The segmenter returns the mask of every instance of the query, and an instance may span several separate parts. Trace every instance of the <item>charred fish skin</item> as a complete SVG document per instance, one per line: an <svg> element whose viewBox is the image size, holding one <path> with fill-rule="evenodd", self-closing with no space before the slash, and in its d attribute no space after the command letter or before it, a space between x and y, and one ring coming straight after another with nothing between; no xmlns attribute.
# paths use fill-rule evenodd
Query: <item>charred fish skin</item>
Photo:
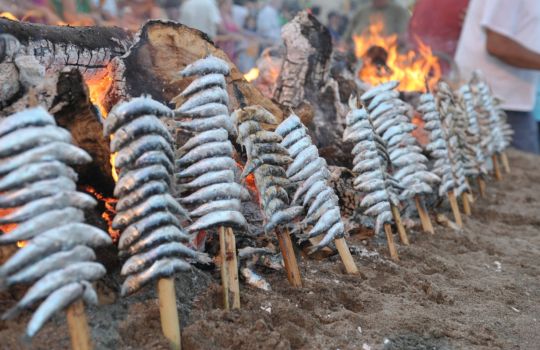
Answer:
<svg viewBox="0 0 540 350"><path fill-rule="evenodd" d="M54 117L47 112L43 107L38 107L36 108L31 108L11 115L3 119L0 128L0 137L7 135L17 130L30 127L42 127L50 125L56 125Z"/></svg>
<svg viewBox="0 0 540 350"><path fill-rule="evenodd" d="M156 150L163 151L172 162L174 159L174 153L170 144L164 137L157 135L145 135L140 138L130 143L119 151L115 160L115 167L120 169L126 167L147 152Z"/></svg>
<svg viewBox="0 0 540 350"><path fill-rule="evenodd" d="M115 137L111 140L110 145L111 152L116 152L130 142L141 136L153 134L161 136L167 140L171 145L174 141L173 138L166 126L158 119L151 115L147 115L138 118L119 128L115 133Z"/></svg>
<svg viewBox="0 0 540 350"><path fill-rule="evenodd" d="M163 165L154 165L138 169L132 170L126 173L122 173L114 189L114 195L118 197L123 197L138 189L146 183L150 181L162 181L169 185L171 184L171 175Z"/></svg>
<svg viewBox="0 0 540 350"><path fill-rule="evenodd" d="M193 63L188 65L180 72L180 76L185 77L201 75L215 74L219 74L225 76L229 75L230 69L228 63L222 59L219 58L212 55L208 55L208 56L202 59L198 60Z"/></svg>

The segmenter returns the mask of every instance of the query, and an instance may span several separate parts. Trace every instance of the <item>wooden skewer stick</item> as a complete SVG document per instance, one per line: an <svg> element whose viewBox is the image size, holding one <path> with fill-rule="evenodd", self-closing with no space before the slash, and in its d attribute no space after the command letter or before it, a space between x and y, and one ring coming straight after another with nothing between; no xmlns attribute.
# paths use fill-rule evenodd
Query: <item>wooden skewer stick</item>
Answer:
<svg viewBox="0 0 540 350"><path fill-rule="evenodd" d="M463 211L465 215L471 215L471 208L469 200L469 193L465 192L464 191L461 195L461 197L463 205Z"/></svg>
<svg viewBox="0 0 540 350"><path fill-rule="evenodd" d="M423 230L431 234L434 234L434 229L428 212L427 211L425 204L421 198L417 195L415 197L415 202L420 218Z"/></svg>
<svg viewBox="0 0 540 350"><path fill-rule="evenodd" d="M401 218L400 213L397 207L393 205L391 205L391 209L393 216L398 232L400 239L401 242L405 245L410 245L410 243L404 226L403 225Z"/></svg>
<svg viewBox="0 0 540 350"><path fill-rule="evenodd" d="M288 279L290 284L294 287L301 287L302 285L301 277L296 258L294 250L288 229L286 229L283 231L278 228L277 227L276 232L284 262L285 267L287 274Z"/></svg>
<svg viewBox="0 0 540 350"><path fill-rule="evenodd" d="M447 194L449 199L452 210L456 224L461 228L463 227L463 223L462 220L461 215L457 201L457 200L453 191L449 191Z"/></svg>
<svg viewBox="0 0 540 350"><path fill-rule="evenodd" d="M465 181L467 185L470 190L470 192L466 192L470 208L471 207L475 201L469 179L467 178L465 178Z"/></svg>
<svg viewBox="0 0 540 350"><path fill-rule="evenodd" d="M495 153L492 157L493 166L494 170L494 175L496 180L498 181L502 180L502 177L498 161L497 155Z"/></svg>
<svg viewBox="0 0 540 350"><path fill-rule="evenodd" d="M220 251L220 255L222 263L221 268L221 275L223 294L224 310L230 310L231 308L240 308L240 299L239 286L238 271L236 253L235 238L232 229L223 227L219 227Z"/></svg>
<svg viewBox="0 0 540 350"><path fill-rule="evenodd" d="M480 196L483 198L487 197L486 196L486 185L485 181L482 177L478 177L477 179L479 190Z"/></svg>
<svg viewBox="0 0 540 350"><path fill-rule="evenodd" d="M174 282L174 278L163 278L158 280L158 288L160 315L162 329L164 336L168 339L171 350L181 350L181 341L179 317L176 302L176 296Z"/></svg>
<svg viewBox="0 0 540 350"><path fill-rule="evenodd" d="M334 241L339 254L344 265L346 270L347 274L356 274L359 272L357 267L353 259L345 239L342 237L336 239Z"/></svg>
<svg viewBox="0 0 540 350"><path fill-rule="evenodd" d="M501 152L500 154L501 162L502 162L505 173L510 174L511 172L511 171L508 158L506 152Z"/></svg>
<svg viewBox="0 0 540 350"><path fill-rule="evenodd" d="M399 262L399 257L394 243L392 229L390 224L384 224L384 228L386 235L389 252L392 259L393 260L397 262L398 260Z"/></svg>
<svg viewBox="0 0 540 350"><path fill-rule="evenodd" d="M82 300L79 300L69 306L66 312L67 320L71 340L72 350L89 350L93 349L92 343L91 341L89 328Z"/></svg>

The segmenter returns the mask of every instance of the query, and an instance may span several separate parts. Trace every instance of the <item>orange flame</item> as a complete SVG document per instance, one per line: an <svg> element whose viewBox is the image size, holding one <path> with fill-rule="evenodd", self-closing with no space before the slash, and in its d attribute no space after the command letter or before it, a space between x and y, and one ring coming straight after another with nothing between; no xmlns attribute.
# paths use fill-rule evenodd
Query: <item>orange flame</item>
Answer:
<svg viewBox="0 0 540 350"><path fill-rule="evenodd" d="M0 15L0 17L5 18L10 20L19 21L19 19L13 14L9 12L1 12Z"/></svg>
<svg viewBox="0 0 540 350"><path fill-rule="evenodd" d="M0 232L2 232L5 234L7 234L15 229L18 225L19 224L3 224L5 225L0 225ZM1 209L0 207L0 217L6 216L16 210L18 208L13 208ZM27 243L27 241L18 241L17 243L17 247L21 248L25 246Z"/></svg>
<svg viewBox="0 0 540 350"><path fill-rule="evenodd" d="M108 228L108 232L113 240L117 240L120 234L118 230L112 229L112 223L114 216L116 213L115 206L118 200L114 198L107 197L100 193L96 191L92 186L86 186L82 189L86 192L94 196L99 202L103 204L104 210L101 215L101 216L107 224Z"/></svg>
<svg viewBox="0 0 540 350"><path fill-rule="evenodd" d="M259 74L259 69L257 68L252 68L249 72L244 75L244 79L245 79L249 82L251 82L258 78Z"/></svg>
<svg viewBox="0 0 540 350"><path fill-rule="evenodd" d="M90 79L86 81L89 91L89 97L91 101L99 110L102 116L106 118L107 112L108 113L104 103L105 98L111 86L113 81L112 74L110 67L107 67L104 73Z"/></svg>
<svg viewBox="0 0 540 350"><path fill-rule="evenodd" d="M392 80L397 80L401 82L397 90L404 91L426 91L426 83L431 87L441 78L441 71L437 56L433 55L430 47L426 45L417 37L418 47L418 51L409 50L407 53L399 53L398 48L397 35L383 36L384 24L381 20L373 20L372 23L362 35L353 35L353 39L355 46L355 56L364 60L363 66L359 73L359 78L365 82L374 86ZM385 50L387 54L386 62L372 62L367 54L369 50L374 47L379 47Z"/></svg>

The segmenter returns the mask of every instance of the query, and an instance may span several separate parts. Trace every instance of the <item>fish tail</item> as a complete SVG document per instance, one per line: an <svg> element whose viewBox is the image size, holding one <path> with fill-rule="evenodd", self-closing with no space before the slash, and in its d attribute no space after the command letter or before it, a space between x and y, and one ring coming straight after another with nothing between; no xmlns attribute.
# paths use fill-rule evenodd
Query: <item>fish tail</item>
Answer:
<svg viewBox="0 0 540 350"><path fill-rule="evenodd" d="M10 309L3 314L1 318L3 320L10 320L17 316L22 310L19 306L20 305L16 305Z"/></svg>

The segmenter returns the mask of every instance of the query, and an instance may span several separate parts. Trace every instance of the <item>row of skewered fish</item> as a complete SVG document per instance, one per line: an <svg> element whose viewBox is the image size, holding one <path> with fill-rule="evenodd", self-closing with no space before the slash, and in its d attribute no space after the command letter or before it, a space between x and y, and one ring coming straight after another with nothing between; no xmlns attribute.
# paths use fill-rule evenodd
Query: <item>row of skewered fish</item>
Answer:
<svg viewBox="0 0 540 350"><path fill-rule="evenodd" d="M185 101L175 111L176 126L181 129L190 131L195 134L178 149L176 162L177 176L180 181L178 187L180 192L189 194L182 197L181 202L191 208L190 216L197 219L187 229L190 233L221 226L246 229L247 223L241 211L241 201L249 199L249 191L236 181L238 168L233 156L235 151L229 137L237 134L228 110L228 95L226 88L225 76L229 74L229 65L221 59L210 55L189 65L179 74L183 77L196 77L176 99Z"/></svg>
<svg viewBox="0 0 540 350"><path fill-rule="evenodd" d="M116 152L114 164L119 176L113 193L118 199L116 207L117 212L112 223L112 227L121 231L119 243L120 256L128 258L123 265L121 274L127 277L122 286L121 294L125 296L134 293L148 283L159 278L172 277L175 273L190 270L189 259L207 264L208 257L189 248L186 244L190 238L180 224L190 219L188 213L171 194L174 176L174 141L166 126L159 118L171 118L172 112L169 108L148 97L140 97L115 106L109 114L104 124L104 134L111 137L110 146L112 152Z"/></svg>
<svg viewBox="0 0 540 350"><path fill-rule="evenodd" d="M77 173L69 166L88 163L92 160L85 151L73 145L70 133L56 125L54 118L42 108L32 108L12 115L0 121L0 209L10 211L7 215L0 217L0 225L13 224L14 228L0 237L0 244L10 244L26 240L26 244L21 248L0 267L0 289L6 288L21 284L32 285L18 303L3 315L4 319L12 318L44 299L33 315L26 329L26 335L31 338L57 312L82 299L91 304L97 304L97 296L91 284L105 275L106 271L102 264L95 262L94 248L112 243L108 234L85 223L84 211L92 208L97 204L94 198L76 190Z"/></svg>
<svg viewBox="0 0 540 350"><path fill-rule="evenodd" d="M400 83L396 81L391 81L370 89L360 97L369 112L369 117L376 133L385 142L393 171L393 176L398 182L401 188L400 199L405 201L421 195L427 195L433 193L433 186L440 182L440 178L428 170L427 164L428 160L422 153L422 149L411 133L416 127L406 114L410 107L399 98L399 94L395 89ZM355 136L355 130L353 126L348 126L348 130L345 131L344 140L356 141Z"/></svg>
<svg viewBox="0 0 540 350"><path fill-rule="evenodd" d="M276 125L277 121L274 115L260 106L250 106L235 111L232 116L238 130L238 141L246 151L247 161L241 176L245 177L252 173L254 174L256 186L260 195L261 205L266 218L265 232L271 232L279 225L283 225L291 222L302 214L303 206L295 206L289 207L290 201L287 189L291 186L285 169L293 162L286 148L281 145L282 137L273 131L267 131L262 128L261 123Z"/></svg>
<svg viewBox="0 0 540 350"><path fill-rule="evenodd" d="M286 174L290 182L294 184L296 189L292 199L292 204L301 203L307 210L300 227L306 228L312 226L309 232L298 236L299 240L304 240L324 235L321 241L311 249L312 252L328 245L336 238L343 238L345 230L338 203L338 198L327 182L330 176L326 161L319 155L317 147L313 145L312 141L299 117L293 114L279 125L275 130L282 138L281 145L286 148L293 161L288 168Z"/></svg>
<svg viewBox="0 0 540 350"><path fill-rule="evenodd" d="M366 194L361 201L360 206L366 208L364 214L375 218L375 232L379 234L384 224L389 224L393 222L391 206L398 206L400 201L399 194L402 189L397 180L389 174L392 170L390 156L387 152L386 141L377 134L365 108L357 108L357 99L351 98L349 104L351 110L346 117L346 128L344 134L344 140L354 142L354 146L351 152L354 157L353 162L353 172L358 174L353 183L355 189Z"/></svg>

